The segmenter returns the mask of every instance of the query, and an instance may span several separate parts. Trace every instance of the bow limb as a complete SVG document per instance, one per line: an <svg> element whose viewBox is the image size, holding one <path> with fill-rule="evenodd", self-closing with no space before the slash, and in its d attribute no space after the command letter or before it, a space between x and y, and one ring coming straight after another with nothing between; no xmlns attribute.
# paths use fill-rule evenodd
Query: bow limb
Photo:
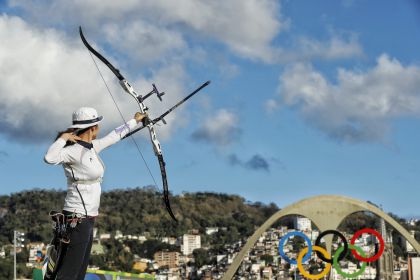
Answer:
<svg viewBox="0 0 420 280"><path fill-rule="evenodd" d="M111 71L115 74L120 81L125 79L117 68L116 68L104 57L98 52L89 44L84 36L81 26L79 26L79 32L81 39L84 44L88 49L88 50L101 60L105 65L109 67Z"/></svg>
<svg viewBox="0 0 420 280"><path fill-rule="evenodd" d="M134 89L120 72L119 69L115 68L106 58L92 47L86 39L83 33L81 26L79 26L79 33L82 41L86 48L105 64L114 74L119 80L120 84L124 90L132 96L136 101L141 109L141 113L144 113L145 108L146 108L143 103L139 101L139 96L134 90Z"/></svg>
<svg viewBox="0 0 420 280"><path fill-rule="evenodd" d="M164 203L166 207L167 211L174 221L178 221L177 220L173 212L172 211L169 199L169 192L166 174L165 163L162 155L159 155L158 157L160 169L161 171L163 186L163 197Z"/></svg>
<svg viewBox="0 0 420 280"><path fill-rule="evenodd" d="M169 214L173 220L177 222L177 220L171 208L169 200L169 191L168 187L166 171L161 148L160 142L158 141L154 127L154 123L147 118L145 124L148 127L150 138L153 145L153 149L155 154L158 159L162 178L163 188L163 200L166 208ZM79 31L81 39L84 44L88 50L92 53L106 65L116 76L119 80L120 84L125 91L133 97L136 101L139 107L140 112L144 114L147 109L143 102L142 96L137 94L134 89L123 76L118 69L113 66L107 59L92 47L88 42L84 36L81 27L79 27Z"/></svg>

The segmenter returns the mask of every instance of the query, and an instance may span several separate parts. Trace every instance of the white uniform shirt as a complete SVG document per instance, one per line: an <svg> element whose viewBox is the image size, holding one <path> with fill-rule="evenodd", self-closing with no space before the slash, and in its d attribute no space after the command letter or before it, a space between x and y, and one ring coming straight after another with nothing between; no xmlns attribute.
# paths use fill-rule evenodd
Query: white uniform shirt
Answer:
<svg viewBox="0 0 420 280"><path fill-rule="evenodd" d="M81 214L91 216L97 216L100 203L101 187L100 183L102 179L105 169L104 165L98 154L104 149L120 141L123 137L137 126L136 120L132 119L125 124L117 128L104 137L92 141L93 148L90 149L78 143L65 147L66 141L60 138L53 143L48 150L44 158L45 162L56 165L63 164L64 171L68 184L67 194L65 199L64 210Z"/></svg>

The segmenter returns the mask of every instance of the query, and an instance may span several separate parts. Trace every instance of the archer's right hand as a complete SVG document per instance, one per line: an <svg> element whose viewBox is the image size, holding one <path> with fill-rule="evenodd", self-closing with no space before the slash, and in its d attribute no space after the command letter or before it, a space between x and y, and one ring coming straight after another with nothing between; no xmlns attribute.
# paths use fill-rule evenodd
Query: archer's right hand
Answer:
<svg viewBox="0 0 420 280"><path fill-rule="evenodd" d="M79 140L83 140L80 137L72 133L63 133L60 138L64 139L66 141L70 141L74 143L75 143Z"/></svg>

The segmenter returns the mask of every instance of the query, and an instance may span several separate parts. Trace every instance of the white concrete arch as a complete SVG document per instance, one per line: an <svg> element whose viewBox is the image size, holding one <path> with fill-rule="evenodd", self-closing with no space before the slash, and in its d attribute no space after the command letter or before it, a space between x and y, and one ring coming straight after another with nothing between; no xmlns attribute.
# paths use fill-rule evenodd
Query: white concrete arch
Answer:
<svg viewBox="0 0 420 280"><path fill-rule="evenodd" d="M222 279L227 280L232 279L244 258L249 251L254 245L260 236L272 226L277 221L281 218L288 215L299 215L307 217L317 226L320 231L324 231L330 229L337 229L341 222L348 216L356 212L367 211L373 213L382 218L398 231L413 247L420 255L420 244L396 221L380 209L371 204L348 197L332 195L322 195L301 200L280 210L273 215L259 228L253 234L235 258ZM325 240L328 251L331 252L332 235L326 235Z"/></svg>

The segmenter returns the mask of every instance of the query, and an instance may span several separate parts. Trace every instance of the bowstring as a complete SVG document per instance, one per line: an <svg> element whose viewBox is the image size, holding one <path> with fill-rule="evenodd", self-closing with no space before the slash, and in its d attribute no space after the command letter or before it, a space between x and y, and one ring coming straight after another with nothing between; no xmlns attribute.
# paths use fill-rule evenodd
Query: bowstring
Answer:
<svg viewBox="0 0 420 280"><path fill-rule="evenodd" d="M127 123L110 89L104 78L102 73L99 68L95 60L90 51L88 51L89 54L95 66L101 77L102 81L103 81L108 92L111 98L121 117L125 124ZM154 188L159 192L157 193L161 193L161 190L160 190L156 181L140 149L138 144L134 138L133 135L129 135L130 138L134 144L144 163L148 171L148 172L152 179L154 183Z"/></svg>

